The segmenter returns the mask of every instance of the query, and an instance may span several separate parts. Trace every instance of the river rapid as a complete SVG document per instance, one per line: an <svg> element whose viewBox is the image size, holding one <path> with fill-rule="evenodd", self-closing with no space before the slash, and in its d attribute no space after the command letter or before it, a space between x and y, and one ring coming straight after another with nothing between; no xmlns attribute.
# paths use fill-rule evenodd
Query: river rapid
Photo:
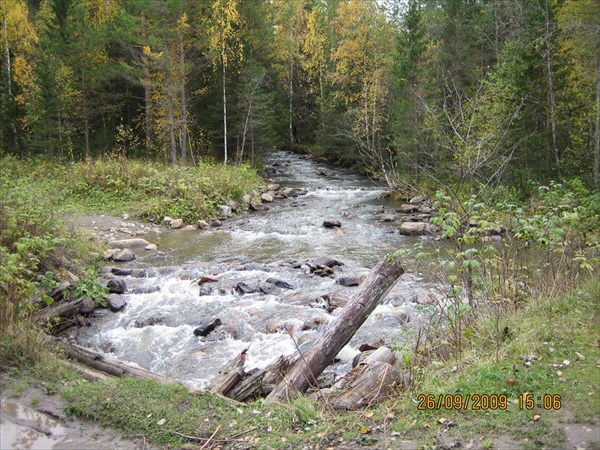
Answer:
<svg viewBox="0 0 600 450"><path fill-rule="evenodd" d="M89 326L72 331L71 335L79 344L127 362L200 388L208 387L219 371L243 350L247 349L246 370L265 367L280 356L294 353L297 345L304 351L311 339L341 311L330 306L350 298L359 288L339 285L339 277L365 275L385 255L419 240L398 234L399 222L382 222L382 216L400 205L385 198L385 188L356 173L331 167L294 153L276 150L268 160L271 182L302 190L303 195L266 204L268 210L244 213L226 221L225 226L204 231L173 231L145 237L165 252L162 256L141 251L135 261L118 267L139 267L138 277L126 276L125 309L117 313L104 310ZM409 342L412 330L425 320L424 307L415 301L430 295L431 288L420 274L406 273L338 356L339 362L325 371L339 375L348 371L360 344L383 341L392 346ZM335 268L335 275L322 277L312 273L309 265L320 258L334 259L344 264ZM206 337L194 335L194 329L217 318L222 325ZM203 275L210 275L219 281L200 286L194 280ZM322 226L325 219L340 220L342 228L330 229ZM242 294L236 287L242 282L258 291Z"/></svg>

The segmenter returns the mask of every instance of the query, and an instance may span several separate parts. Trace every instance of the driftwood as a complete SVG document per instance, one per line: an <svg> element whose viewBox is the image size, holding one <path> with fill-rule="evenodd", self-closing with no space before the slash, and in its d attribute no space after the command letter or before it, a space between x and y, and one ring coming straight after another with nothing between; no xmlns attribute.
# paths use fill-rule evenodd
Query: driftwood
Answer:
<svg viewBox="0 0 600 450"><path fill-rule="evenodd" d="M352 410L364 407L389 395L396 391L398 387L402 386L402 376L396 368L387 362L381 361L376 361L372 364L356 367L349 376L352 380L345 385L343 391L339 394L329 398L328 403L337 409L341 409Z"/></svg>
<svg viewBox="0 0 600 450"><path fill-rule="evenodd" d="M211 391L226 396L241 380L244 374L244 367L247 349L245 349L230 364L213 383L211 387Z"/></svg>
<svg viewBox="0 0 600 450"><path fill-rule="evenodd" d="M43 325L49 324L54 326L61 321L67 319L71 319L77 315L80 311L82 300L79 300L57 304L57 305L46 308L36 313L33 317L34 321Z"/></svg>
<svg viewBox="0 0 600 450"><path fill-rule="evenodd" d="M388 293L405 270L398 262L387 257L374 268L358 290L329 328L320 336L306 354L302 355L299 361L295 364L267 397L267 402L289 402L296 391L304 392L311 384L315 384L317 378L327 366L333 362L334 358L348 342L378 304Z"/></svg>

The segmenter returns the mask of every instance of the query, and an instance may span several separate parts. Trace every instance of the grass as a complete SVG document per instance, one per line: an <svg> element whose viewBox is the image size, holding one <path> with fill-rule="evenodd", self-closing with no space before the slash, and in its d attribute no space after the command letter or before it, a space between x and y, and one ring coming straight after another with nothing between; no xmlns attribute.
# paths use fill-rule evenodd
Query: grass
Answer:
<svg viewBox="0 0 600 450"><path fill-rule="evenodd" d="M533 301L524 309L503 317L511 330L509 337L502 343L498 358L495 347L489 347L485 332L493 319L482 317L476 324L479 331L466 345L461 361L450 361L435 369L424 368L420 384L413 390L362 411L339 412L310 397L298 396L289 407L267 406L261 401L245 405L236 404L208 394L189 395L184 387L126 378L111 380L105 383L83 383L69 388L64 394L70 403L69 412L122 430L124 434L144 435L155 443L176 448L188 442L182 435L207 439L216 432L213 439L221 440L238 439L250 441L260 448L296 448L307 446L322 448L340 445L393 445L398 440L413 440L424 448L440 444L440 436L465 443L472 439L486 448L497 448L496 436L517 436L526 448L534 448L541 441L545 447L560 448L565 437L558 421L572 415L574 421L587 423L597 421L600 404L598 331L600 323L600 283L593 282L567 295ZM491 395L505 395L508 401L506 409L437 409L419 410L417 398L420 393L437 395ZM536 405L530 410L519 404L519 396L528 394L560 396L560 409L556 403L548 410ZM232 446L250 444L228 443Z"/></svg>

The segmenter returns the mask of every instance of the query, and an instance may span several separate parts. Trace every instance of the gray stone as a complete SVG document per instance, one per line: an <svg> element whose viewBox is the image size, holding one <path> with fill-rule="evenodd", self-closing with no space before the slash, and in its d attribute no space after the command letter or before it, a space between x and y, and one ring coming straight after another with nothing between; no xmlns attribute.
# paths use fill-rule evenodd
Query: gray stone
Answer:
<svg viewBox="0 0 600 450"><path fill-rule="evenodd" d="M265 209L260 200L251 200L249 206L250 209L256 211L260 211Z"/></svg>
<svg viewBox="0 0 600 450"><path fill-rule="evenodd" d="M139 238L131 238L127 239L112 241L109 244L110 247L114 249L135 248L144 248L151 244L147 240Z"/></svg>
<svg viewBox="0 0 600 450"><path fill-rule="evenodd" d="M132 273L132 269L127 269L115 267L114 266L111 270L111 273L118 276L128 276Z"/></svg>
<svg viewBox="0 0 600 450"><path fill-rule="evenodd" d="M419 204L424 202L427 201L427 197L423 195L418 195L410 199L409 203L414 204Z"/></svg>
<svg viewBox="0 0 600 450"><path fill-rule="evenodd" d="M383 215L382 218L381 218L383 222L391 222L395 221L395 216L391 214L387 214Z"/></svg>
<svg viewBox="0 0 600 450"><path fill-rule="evenodd" d="M145 278L147 275L147 273L145 269L134 269L130 271L130 276L133 278Z"/></svg>
<svg viewBox="0 0 600 450"><path fill-rule="evenodd" d="M210 224L213 228L223 227L223 223L220 220L216 219L213 219Z"/></svg>
<svg viewBox="0 0 600 450"><path fill-rule="evenodd" d="M364 281L365 277L364 275L345 275L337 278L336 281L339 284L347 287L358 286Z"/></svg>
<svg viewBox="0 0 600 450"><path fill-rule="evenodd" d="M257 286L250 285L244 282L240 282L236 285L235 289L238 293L243 294L247 294L254 293L258 290Z"/></svg>
<svg viewBox="0 0 600 450"><path fill-rule="evenodd" d="M261 195L261 200L265 202L272 202L274 201L274 197L272 194L267 192Z"/></svg>
<svg viewBox="0 0 600 450"><path fill-rule="evenodd" d="M94 301L88 297L86 296L81 299L81 302L79 308L79 312L82 314L89 314L93 312L96 306Z"/></svg>
<svg viewBox="0 0 600 450"><path fill-rule="evenodd" d="M397 211L402 214L409 214L414 212L418 210L419 209L418 205L410 204L402 204L398 209Z"/></svg>
<svg viewBox="0 0 600 450"><path fill-rule="evenodd" d="M107 302L108 306L111 311L116 312L122 309L123 309L126 304L126 303L122 296L117 294L109 294L107 298Z"/></svg>
<svg viewBox="0 0 600 450"><path fill-rule="evenodd" d="M280 189L280 185L276 183L272 183L267 186L267 191L272 191L270 192L278 191Z"/></svg>
<svg viewBox="0 0 600 450"><path fill-rule="evenodd" d="M251 202L252 198L249 194L245 194L244 196L243 194L242 201L247 205L249 205Z"/></svg>
<svg viewBox="0 0 600 450"><path fill-rule="evenodd" d="M128 262L133 260L137 258L136 257L130 249L126 248L121 250L120 250L113 256L113 260L117 262Z"/></svg>
<svg viewBox="0 0 600 450"><path fill-rule="evenodd" d="M191 225L188 225L180 229L183 231L193 231L197 229L195 226Z"/></svg>
<svg viewBox="0 0 600 450"><path fill-rule="evenodd" d="M205 230L209 228L210 226L208 222L204 220L198 220L197 223L197 228L203 230Z"/></svg>
<svg viewBox="0 0 600 450"><path fill-rule="evenodd" d="M176 219L172 219L170 223L171 230L172 229L179 229L183 227L183 219L178 218Z"/></svg>
<svg viewBox="0 0 600 450"><path fill-rule="evenodd" d="M317 267L329 267L340 266L344 265L344 263L335 259L326 257L322 257L315 260L314 263Z"/></svg>
<svg viewBox="0 0 600 450"><path fill-rule="evenodd" d="M271 277L267 278L266 282L283 289L293 289L293 287L289 282L275 278Z"/></svg>
<svg viewBox="0 0 600 450"><path fill-rule="evenodd" d="M227 205L219 205L217 208L219 215L224 218L228 218L232 216L232 208Z"/></svg>
<svg viewBox="0 0 600 450"><path fill-rule="evenodd" d="M124 280L120 279L112 279L107 282L107 288L109 289L109 293L122 294L125 292L126 288L126 284Z"/></svg>
<svg viewBox="0 0 600 450"><path fill-rule="evenodd" d="M288 188L284 188L281 192L282 195L286 197L298 197L299 193L298 189L287 187Z"/></svg>
<svg viewBox="0 0 600 450"><path fill-rule="evenodd" d="M423 222L405 222L400 225L399 233L405 235L421 235L426 233L427 228L427 224Z"/></svg>
<svg viewBox="0 0 600 450"><path fill-rule="evenodd" d="M232 211L237 212L239 211L241 207L239 203L236 201L232 199L230 199L229 201L228 199L227 205Z"/></svg>
<svg viewBox="0 0 600 450"><path fill-rule="evenodd" d="M107 261L112 260L117 253L121 250L117 249L107 249L109 250L104 251L102 255L102 258Z"/></svg>

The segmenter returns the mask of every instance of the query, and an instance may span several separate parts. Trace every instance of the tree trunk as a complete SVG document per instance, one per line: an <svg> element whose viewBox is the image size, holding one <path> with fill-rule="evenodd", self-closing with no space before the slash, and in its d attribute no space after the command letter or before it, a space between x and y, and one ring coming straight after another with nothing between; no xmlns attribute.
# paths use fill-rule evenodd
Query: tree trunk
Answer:
<svg viewBox="0 0 600 450"><path fill-rule="evenodd" d="M180 37L180 53L179 57L180 73L180 92L181 114L181 147L180 151L181 159L181 163L185 166L187 163L187 122L186 99L186 89L185 82L186 84L185 69L185 58L183 41L183 37Z"/></svg>
<svg viewBox="0 0 600 450"><path fill-rule="evenodd" d="M222 83L223 105L223 116L224 138L224 164L227 164L228 154L227 131L227 108L226 85L226 70L224 40L223 42L221 59L222 57Z"/></svg>
<svg viewBox="0 0 600 450"><path fill-rule="evenodd" d="M388 293L404 271L400 263L386 256L372 271L352 298L332 324L319 338L305 355L301 355L299 360L280 383L273 390L267 398L267 402L288 402L296 391L304 392L311 385L327 366L331 364L338 353L348 342L378 304Z"/></svg>
<svg viewBox="0 0 600 450"><path fill-rule="evenodd" d="M3 17L4 39L6 59L7 85L7 91L10 103L13 101L12 94L12 71L10 51L8 40L7 12L6 7L5 1L3 0L2 3ZM18 148L18 136L16 127L14 122L14 118L11 118L11 125L13 133L15 150Z"/></svg>
<svg viewBox="0 0 600 450"><path fill-rule="evenodd" d="M148 57L144 55L143 58L143 64L144 70L145 80L143 84L144 88L144 100L145 122L145 146L146 150L150 151L153 135L154 135L153 130L152 103L152 95L150 83L151 76L150 71Z"/></svg>
<svg viewBox="0 0 600 450"><path fill-rule="evenodd" d="M596 105L595 103L596 113L595 117L596 119L595 125L594 142L594 166L593 177L594 189L600 189L600 55L597 58L597 65L596 98Z"/></svg>
<svg viewBox="0 0 600 450"><path fill-rule="evenodd" d="M289 83L289 126L290 144L294 144L293 121L293 59L290 64Z"/></svg>
<svg viewBox="0 0 600 450"><path fill-rule="evenodd" d="M551 130L551 145L557 172L559 178L561 178L560 155L557 142L556 117L556 103L554 83L554 67L551 49L550 13L549 9L550 7L546 0L545 17L545 32L547 76L549 107L549 119Z"/></svg>

